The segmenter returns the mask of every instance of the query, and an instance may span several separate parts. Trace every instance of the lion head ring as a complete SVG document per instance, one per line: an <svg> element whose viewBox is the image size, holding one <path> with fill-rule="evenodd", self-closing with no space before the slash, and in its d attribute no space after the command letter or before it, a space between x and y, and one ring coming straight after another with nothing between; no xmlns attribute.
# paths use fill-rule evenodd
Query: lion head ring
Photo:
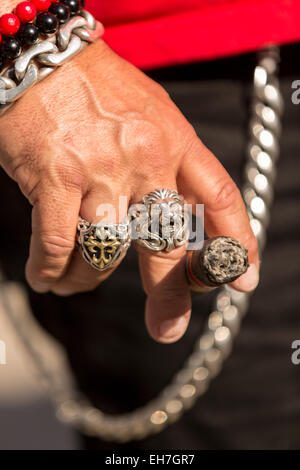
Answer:
<svg viewBox="0 0 300 470"><path fill-rule="evenodd" d="M185 200L176 190L162 189L158 189L144 196L141 203L131 206L129 210L129 214L131 221L131 236L139 244L152 251L164 251L169 252L180 246L184 245L188 239L188 215L184 210Z"/></svg>
<svg viewBox="0 0 300 470"><path fill-rule="evenodd" d="M83 219L79 218L77 229L77 244L80 248L81 254L86 262L99 271L103 272L113 267L118 261L124 257L130 245L129 222L125 221L124 223L107 225L91 224Z"/></svg>

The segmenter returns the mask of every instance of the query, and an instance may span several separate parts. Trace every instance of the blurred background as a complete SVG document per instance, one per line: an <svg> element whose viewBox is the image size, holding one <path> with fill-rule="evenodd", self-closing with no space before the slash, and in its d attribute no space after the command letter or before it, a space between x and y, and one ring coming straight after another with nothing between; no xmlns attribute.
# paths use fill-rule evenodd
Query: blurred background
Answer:
<svg viewBox="0 0 300 470"><path fill-rule="evenodd" d="M54 449L61 450L65 449L70 450L79 449L79 443L75 434L70 427L59 422L56 417L54 407L40 380L35 366L5 310L3 303L3 296L0 289L0 340L6 344L6 365L0 365L0 450L50 450ZM41 346L43 354L53 369L58 368L58 362L60 358L57 354L60 350L53 340L45 336L45 340ZM14 301L16 310L26 312L27 308L21 288L15 283L12 287L10 298ZM24 303L22 307L22 298Z"/></svg>

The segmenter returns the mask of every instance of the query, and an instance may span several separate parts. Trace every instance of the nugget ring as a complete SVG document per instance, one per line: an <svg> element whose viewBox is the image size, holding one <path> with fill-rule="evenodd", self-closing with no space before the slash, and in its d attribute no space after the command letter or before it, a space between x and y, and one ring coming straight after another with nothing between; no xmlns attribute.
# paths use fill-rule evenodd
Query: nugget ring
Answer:
<svg viewBox="0 0 300 470"><path fill-rule="evenodd" d="M180 246L185 244L188 238L188 215L184 213L184 206L185 202L182 196L180 196L176 190L162 189L158 189L144 196L141 203L131 206L129 213L131 220L131 233L132 237L139 244L153 251L164 251L169 252Z"/></svg>
<svg viewBox="0 0 300 470"><path fill-rule="evenodd" d="M126 219L125 223L107 225L91 224L80 217L77 228L77 244L80 248L81 253L85 261L91 265L94 268L102 272L112 268L120 259L124 257L130 245L129 223Z"/></svg>

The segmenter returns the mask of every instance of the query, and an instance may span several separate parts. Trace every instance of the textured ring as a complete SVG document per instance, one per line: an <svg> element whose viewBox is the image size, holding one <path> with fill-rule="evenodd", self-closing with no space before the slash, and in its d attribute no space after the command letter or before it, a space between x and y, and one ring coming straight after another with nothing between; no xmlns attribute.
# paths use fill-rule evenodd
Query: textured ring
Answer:
<svg viewBox="0 0 300 470"><path fill-rule="evenodd" d="M141 204L132 205L129 212L132 220L131 228L132 232L132 237L141 245L152 251L165 251L169 252L180 246L185 244L188 238L188 216L184 211L184 198L178 194L177 190L162 189L158 189L144 196Z"/></svg>
<svg viewBox="0 0 300 470"><path fill-rule="evenodd" d="M107 225L91 224L80 217L79 219L77 230L77 244L80 248L81 253L85 261L94 268L102 272L112 268L120 259L124 257L130 245L129 222L125 221L124 223Z"/></svg>

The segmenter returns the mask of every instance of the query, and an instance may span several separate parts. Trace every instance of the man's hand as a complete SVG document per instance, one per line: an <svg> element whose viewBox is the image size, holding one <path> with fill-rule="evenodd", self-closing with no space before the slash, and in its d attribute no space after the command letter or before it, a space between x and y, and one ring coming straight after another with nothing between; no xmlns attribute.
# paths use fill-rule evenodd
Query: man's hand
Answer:
<svg viewBox="0 0 300 470"><path fill-rule="evenodd" d="M193 129L160 86L134 67L114 54L102 41L98 41L35 87L0 119L0 162L9 175L14 179L33 206L32 217L32 237L26 273L29 284L39 293L51 291L62 296L92 290L112 272L101 274L88 265L74 248L78 214L90 222L95 222L97 206L108 202L117 207L119 196L126 196L130 204L140 201L143 195L157 188L178 189L188 202L205 204L205 227L209 236L226 235L238 239L249 251L250 268L247 273L233 284L238 290L249 291L255 288L258 282L259 263L256 240L252 232L240 193L222 165L200 141ZM140 268L147 299L146 310L146 324L153 338L162 342L173 342L184 334L189 320L191 304L188 284L185 278L184 263L185 250L183 246L170 253L155 253L139 248Z"/></svg>

